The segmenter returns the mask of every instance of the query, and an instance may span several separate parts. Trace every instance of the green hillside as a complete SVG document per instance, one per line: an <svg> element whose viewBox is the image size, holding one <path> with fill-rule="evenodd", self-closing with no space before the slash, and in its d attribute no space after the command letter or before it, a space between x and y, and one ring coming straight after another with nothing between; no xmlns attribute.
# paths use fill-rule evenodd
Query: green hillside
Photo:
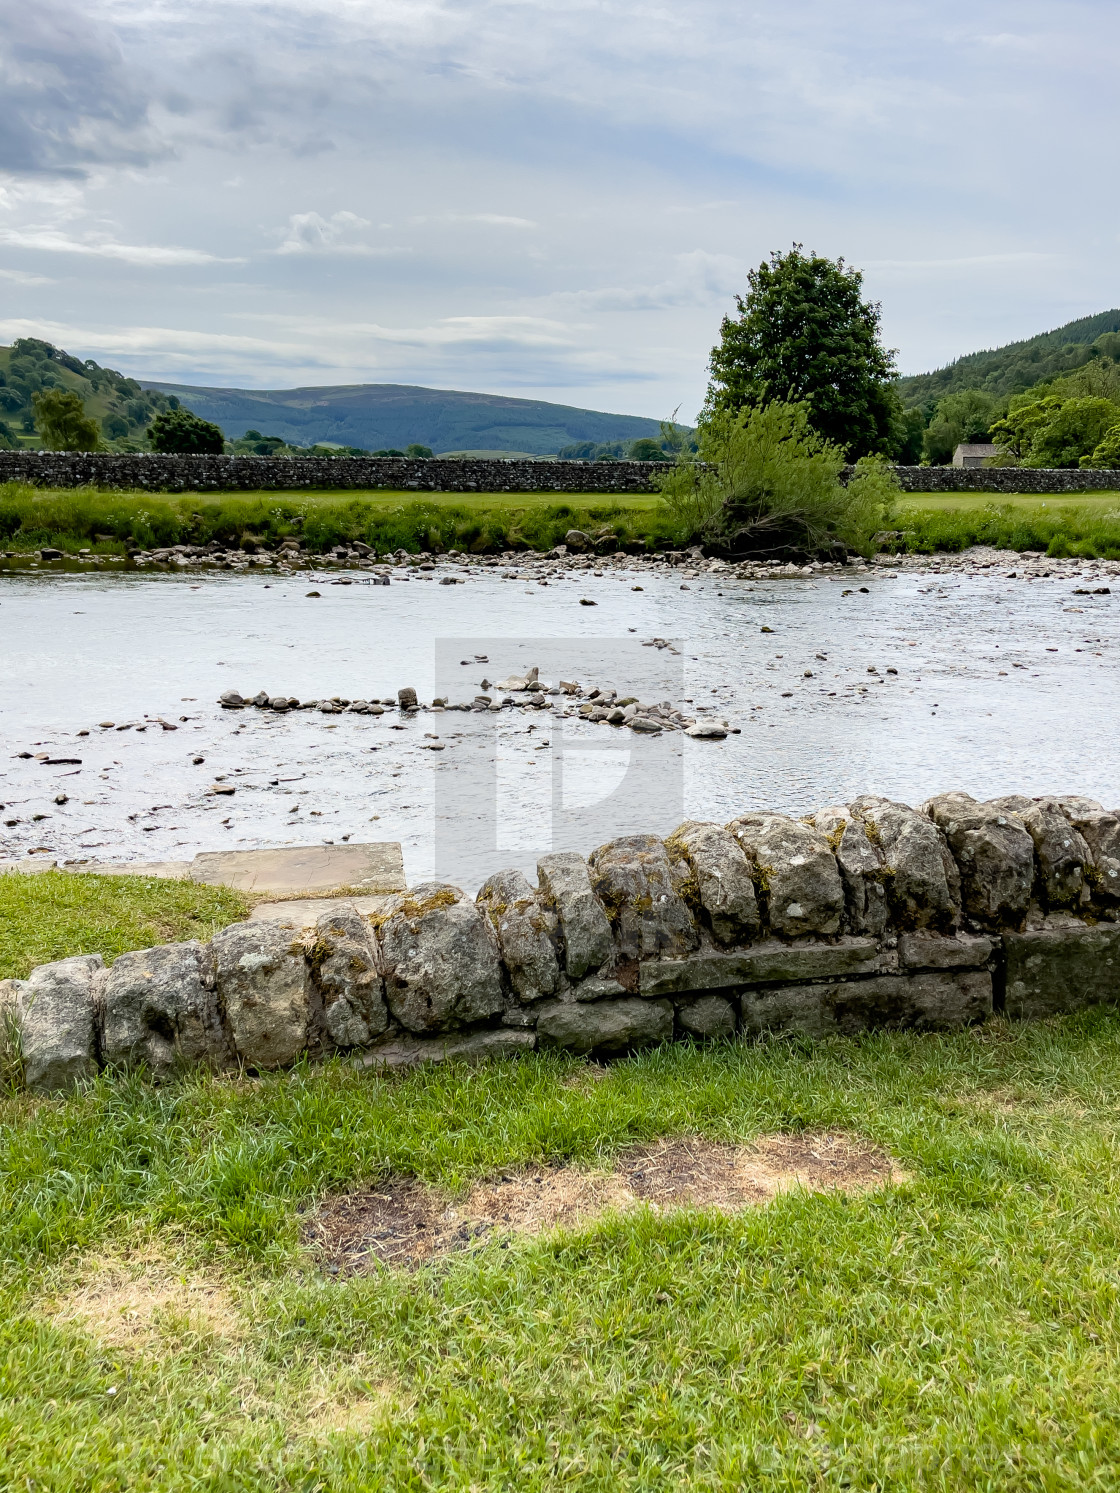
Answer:
<svg viewBox="0 0 1120 1493"><path fill-rule="evenodd" d="M928 419L938 401L946 395L969 390L981 390L1001 400L1081 367L1099 355L1120 359L1120 308L1076 320L1056 329L998 348L969 354L934 372L901 378L897 387L906 407L922 407Z"/></svg>
<svg viewBox="0 0 1120 1493"><path fill-rule="evenodd" d="M158 392L144 390L138 382L88 359L83 362L39 339L23 338L8 347L0 346L0 448L37 447L40 443L35 431L32 394L46 389L60 388L77 393L85 403L86 412L100 421L105 445L113 449L146 449L145 431L154 415L170 404L168 397Z"/></svg>
<svg viewBox="0 0 1120 1493"><path fill-rule="evenodd" d="M428 446L437 454L464 450L555 454L561 447L577 442L612 443L659 436L659 422L651 418L606 413L535 400L479 393L390 384L374 384L270 390L202 387L145 379L144 388L178 398L203 418L221 426L228 439L236 440L250 430L281 437L292 446L306 447L325 442L368 450L404 448L413 442Z"/></svg>

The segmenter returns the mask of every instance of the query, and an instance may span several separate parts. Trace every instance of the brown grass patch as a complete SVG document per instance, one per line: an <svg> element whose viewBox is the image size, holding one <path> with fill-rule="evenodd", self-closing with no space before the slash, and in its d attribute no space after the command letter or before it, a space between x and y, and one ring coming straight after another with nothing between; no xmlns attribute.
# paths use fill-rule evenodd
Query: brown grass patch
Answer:
<svg viewBox="0 0 1120 1493"><path fill-rule="evenodd" d="M886 1153L852 1137L829 1133L763 1137L749 1147L724 1146L696 1136L666 1140L622 1152L611 1172L564 1165L524 1170L475 1183L459 1200L414 1179L391 1179L376 1187L327 1200L308 1225L305 1237L332 1273L363 1273L380 1265L416 1267L437 1257L477 1247L491 1237L518 1234L535 1235L557 1227L575 1227L604 1215L644 1206L660 1211L683 1207L709 1208L727 1213L762 1204L790 1189L859 1191L906 1179Z"/></svg>
<svg viewBox="0 0 1120 1493"><path fill-rule="evenodd" d="M369 1384L359 1390L346 1393L326 1391L313 1396L300 1427L300 1435L320 1439L336 1435L366 1435L399 1419L407 1410L402 1408L397 1384L387 1381L383 1383Z"/></svg>
<svg viewBox="0 0 1120 1493"><path fill-rule="evenodd" d="M94 1263L91 1277L82 1286L54 1298L46 1313L58 1324L77 1324L108 1348L141 1348L158 1339L210 1336L226 1339L237 1337L242 1329L241 1317L226 1287L219 1277L196 1274L176 1274L171 1269L146 1263L133 1267L119 1261Z"/></svg>

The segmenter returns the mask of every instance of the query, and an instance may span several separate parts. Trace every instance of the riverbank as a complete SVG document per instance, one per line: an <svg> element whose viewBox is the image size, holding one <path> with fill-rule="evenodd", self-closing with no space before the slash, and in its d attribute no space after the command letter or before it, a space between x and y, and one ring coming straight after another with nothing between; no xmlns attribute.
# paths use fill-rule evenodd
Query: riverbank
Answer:
<svg viewBox="0 0 1120 1493"><path fill-rule="evenodd" d="M39 558L40 550L58 550L60 559L90 562L186 546L196 559L211 554L252 556L278 551L285 543L319 559L336 550L363 546L371 555L443 553L456 549L473 554L552 550L574 529L588 536L587 549L645 554L676 548L681 540L657 493L583 494L511 493L430 493L421 497L406 491L242 492L204 495L119 491L91 488L51 490L13 482L0 486L0 554L21 563ZM880 541L884 553L958 553L975 545L1061 557L1120 559L1120 496L1114 493L1053 495L1013 494L997 499L964 492L902 499L893 526Z"/></svg>

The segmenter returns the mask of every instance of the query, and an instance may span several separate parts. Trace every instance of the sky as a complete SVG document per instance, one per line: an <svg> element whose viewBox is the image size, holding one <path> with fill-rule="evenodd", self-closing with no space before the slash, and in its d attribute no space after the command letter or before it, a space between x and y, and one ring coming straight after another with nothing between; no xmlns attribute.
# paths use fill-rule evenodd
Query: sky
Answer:
<svg viewBox="0 0 1120 1493"><path fill-rule="evenodd" d="M691 0L683 6L620 0L29 0L0 0L0 341L31 334L135 376L259 388L385 381L494 392L658 417L693 418L705 394L708 353L752 266L794 242L860 267L902 372L914 372L1120 304L1120 210L1115 149L1120 43L1117 0Z"/></svg>

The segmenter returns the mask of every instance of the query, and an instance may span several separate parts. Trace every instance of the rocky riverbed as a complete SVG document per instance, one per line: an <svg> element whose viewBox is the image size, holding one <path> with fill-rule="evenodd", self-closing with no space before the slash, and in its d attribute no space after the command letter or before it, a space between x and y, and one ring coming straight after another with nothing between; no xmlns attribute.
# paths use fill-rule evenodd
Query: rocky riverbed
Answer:
<svg viewBox="0 0 1120 1493"><path fill-rule="evenodd" d="M403 841L410 881L435 873L474 888L498 866L522 865L556 847L587 851L616 833L668 829L685 817L727 820L761 802L797 813L871 788L916 803L949 781L986 798L1011 790L1076 792L1119 802L1116 565L974 551L964 556L830 568L732 567L688 556L667 560L591 555L421 560L373 571L373 560L286 574L275 557L243 575L175 565L176 574L59 570L50 562L0 579L5 668L0 678L0 854L82 859L186 859L200 850L387 838ZM223 708L217 701L227 693L317 703L317 709ZM437 865L438 840L451 825L470 843L454 866ZM728 734L721 740L690 740L690 721ZM506 688L538 667L537 689ZM638 715L659 729L632 728Z"/></svg>

